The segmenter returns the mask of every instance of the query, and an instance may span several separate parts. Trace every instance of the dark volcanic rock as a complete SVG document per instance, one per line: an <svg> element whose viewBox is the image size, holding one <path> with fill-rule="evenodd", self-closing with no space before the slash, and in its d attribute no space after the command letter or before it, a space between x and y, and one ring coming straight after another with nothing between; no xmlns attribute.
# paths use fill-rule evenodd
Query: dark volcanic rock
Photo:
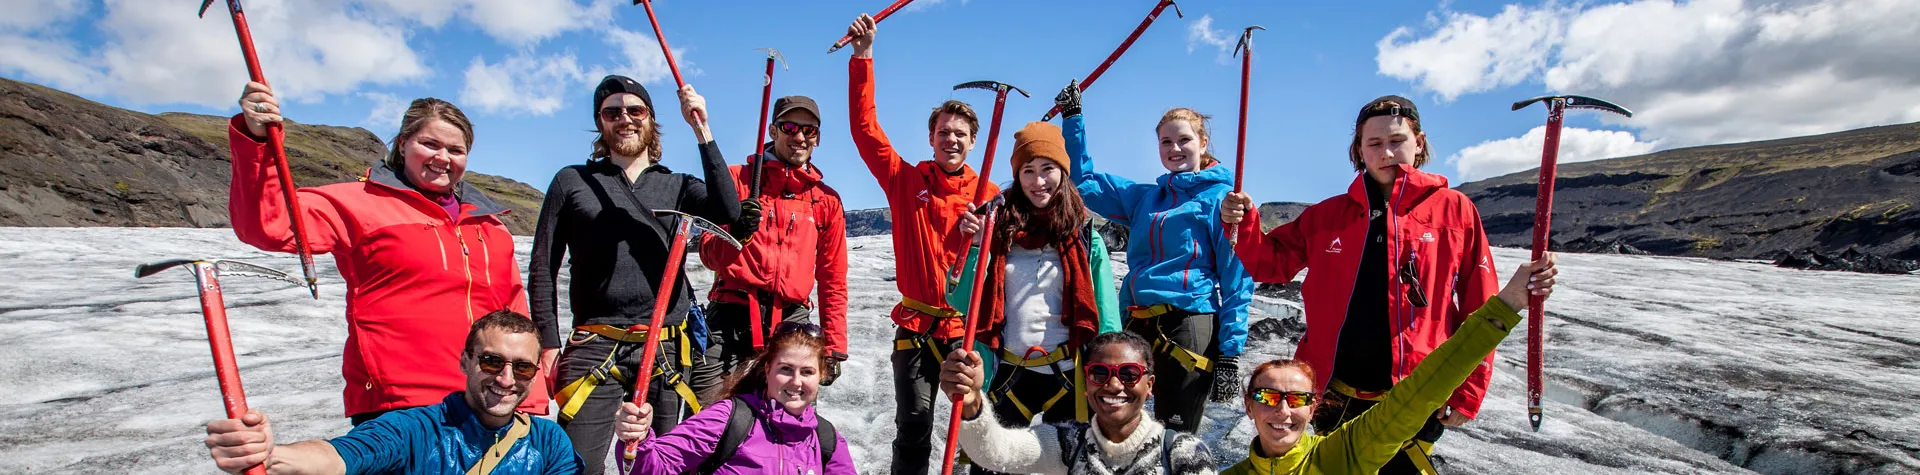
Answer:
<svg viewBox="0 0 1920 475"><path fill-rule="evenodd" d="M1627 251L1634 248L1652 254L1748 259L1777 257L1782 252L1809 249L1831 254L1851 248L1866 254L1910 261L1920 256L1920 129L1920 123L1877 127L1808 137L1668 150L1641 156L1559 165L1552 234L1570 250ZM1530 170L1458 186L1477 205L1492 244L1522 248L1530 244L1538 172Z"/></svg>
<svg viewBox="0 0 1920 475"><path fill-rule="evenodd" d="M1781 267L1810 270L1832 270L1884 274L1908 274L1920 268L1920 262L1886 258L1861 252L1850 247L1840 253L1832 255L1822 253L1813 249L1805 249L1785 253L1774 260L1774 265Z"/></svg>
<svg viewBox="0 0 1920 475"><path fill-rule="evenodd" d="M874 208L872 209L850 210L845 212L846 226L846 232L849 237L855 237L891 233L890 216L887 208Z"/></svg>
<svg viewBox="0 0 1920 475"><path fill-rule="evenodd" d="M116 108L41 86L0 78L0 174L0 226L99 226L228 227L226 206L231 168L226 143L228 118L176 113L153 115ZM289 123L286 143L296 185L309 186L356 180L388 149L381 140L365 129ZM542 197L540 191L519 182L469 171L466 178L513 212L502 219L515 234L531 234Z"/></svg>
<svg viewBox="0 0 1920 475"><path fill-rule="evenodd" d="M1583 237L1564 243L1554 245L1550 248L1557 252L1569 252L1578 253L1601 254L1647 255L1648 252L1637 248L1621 239L1615 239L1603 241L1584 236Z"/></svg>
<svg viewBox="0 0 1920 475"><path fill-rule="evenodd" d="M1256 320L1250 324L1248 331L1248 337L1250 341L1268 342L1283 342L1289 344L1296 344L1304 335L1306 328L1304 322L1297 318L1264 318Z"/></svg>

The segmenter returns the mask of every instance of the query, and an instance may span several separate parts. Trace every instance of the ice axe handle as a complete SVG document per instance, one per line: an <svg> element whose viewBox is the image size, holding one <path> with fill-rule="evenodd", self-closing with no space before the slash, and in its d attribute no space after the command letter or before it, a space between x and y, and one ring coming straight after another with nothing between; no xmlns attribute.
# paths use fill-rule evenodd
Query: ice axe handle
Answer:
<svg viewBox="0 0 1920 475"><path fill-rule="evenodd" d="M233 351L218 273L212 261L195 261L191 263L194 271L217 379L228 418L239 420L248 412L245 393L237 367L237 361ZM266 475L264 464L247 468L247 475Z"/></svg>
<svg viewBox="0 0 1920 475"><path fill-rule="evenodd" d="M902 7L912 2L914 0L897 0L874 16L876 25L887 18ZM834 43L827 52L829 54L833 53L849 44L853 39L851 35L845 35Z"/></svg>
<svg viewBox="0 0 1920 475"><path fill-rule="evenodd" d="M1555 98L1546 102L1549 110L1538 185L1531 254L1532 261L1539 261L1550 247L1550 231L1552 207L1552 198L1557 170L1557 154L1565 104L1563 99ZM1543 297L1530 294L1528 307L1527 366L1529 423L1536 432L1544 419L1542 400L1544 389L1543 365L1544 325Z"/></svg>
<svg viewBox="0 0 1920 475"><path fill-rule="evenodd" d="M1170 0L1162 0L1156 6L1118 47L1107 58L1079 83L1079 89L1084 92L1116 61L1117 61L1168 6L1174 7L1177 16L1183 18L1184 16L1177 4ZM1043 117L1042 121L1049 121L1062 111L1056 104Z"/></svg>
<svg viewBox="0 0 1920 475"><path fill-rule="evenodd" d="M660 341L656 336L663 330L665 315L670 307L674 288L679 276L687 242L693 225L693 220L682 217L676 225L665 268L655 294L653 312L646 326L646 342L643 347L642 360L634 376L635 384L633 403L637 405L646 403ZM622 464L631 464L637 457L638 443L623 443L622 448ZM640 330L640 325L635 325L629 332Z"/></svg>
<svg viewBox="0 0 1920 475"><path fill-rule="evenodd" d="M686 84L677 68L677 64L659 25L655 14L651 6L651 0L634 0L635 4L643 6L661 49L664 57L676 82L676 88L684 88Z"/></svg>

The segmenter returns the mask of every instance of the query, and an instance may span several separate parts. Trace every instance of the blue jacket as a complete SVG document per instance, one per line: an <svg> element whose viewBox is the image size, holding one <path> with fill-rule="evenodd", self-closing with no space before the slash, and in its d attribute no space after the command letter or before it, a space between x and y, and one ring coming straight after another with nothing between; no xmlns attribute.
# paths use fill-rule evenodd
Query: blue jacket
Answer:
<svg viewBox="0 0 1920 475"><path fill-rule="evenodd" d="M328 440L345 462L348 474L462 475L473 465L479 462L486 450L511 427L511 423L498 429L486 429L465 402L462 392L453 392L436 405L394 411L357 426L346 435ZM512 447L492 475L553 474L576 474L582 470L582 462L561 427L549 420L534 418L532 430Z"/></svg>
<svg viewBox="0 0 1920 475"><path fill-rule="evenodd" d="M1164 304L1195 313L1216 313L1219 356L1237 357L1245 348L1248 312L1255 284L1233 251L1219 218L1218 206L1224 196L1232 190L1232 169L1219 165L1195 172L1162 174L1154 183L1137 183L1117 176L1095 172L1086 148L1084 119L1079 115L1064 118L1064 134L1068 153L1072 158L1072 178L1090 210L1129 228L1127 259L1129 270L1122 284L1122 303L1130 307Z"/></svg>

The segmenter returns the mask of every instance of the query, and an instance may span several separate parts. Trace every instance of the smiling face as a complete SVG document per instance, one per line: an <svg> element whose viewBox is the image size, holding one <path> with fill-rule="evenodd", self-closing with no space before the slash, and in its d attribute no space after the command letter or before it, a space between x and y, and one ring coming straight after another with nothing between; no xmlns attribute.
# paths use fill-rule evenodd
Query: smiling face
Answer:
<svg viewBox="0 0 1920 475"><path fill-rule="evenodd" d="M1171 173L1189 172L1199 170L1209 145L1207 138L1198 132L1189 120L1169 120L1163 122L1157 129L1159 140L1159 156L1163 167Z"/></svg>
<svg viewBox="0 0 1920 475"><path fill-rule="evenodd" d="M464 174L467 158L466 134L453 125L439 119L428 119L417 132L403 139L400 147L404 162L404 175L410 183L432 193L443 194L450 193Z"/></svg>
<svg viewBox="0 0 1920 475"><path fill-rule="evenodd" d="M512 333L497 328L482 330L475 336L476 342L462 356L462 367L467 377L465 397L470 407L477 412L497 418L511 417L515 409L528 395L532 380L521 380L516 377L512 368L516 364L537 364L541 347L535 332ZM490 373L481 369L478 362L484 355L498 356L507 362L506 367L497 373Z"/></svg>
<svg viewBox="0 0 1920 475"><path fill-rule="evenodd" d="M811 153L819 144L819 136L818 127L821 121L808 111L796 109L788 112L775 119L770 127L770 136L772 137L771 152L784 161L795 166L806 165L810 159ZM814 134L810 137L804 133L786 134L779 125L787 122L813 128Z"/></svg>
<svg viewBox="0 0 1920 475"><path fill-rule="evenodd" d="M929 139L934 152L934 159L942 168L950 173L958 171L962 167L968 154L973 147L975 138L973 125L963 116L957 114L942 112L935 117Z"/></svg>
<svg viewBox="0 0 1920 475"><path fill-rule="evenodd" d="M790 413L797 415L813 404L818 394L821 371L820 364L821 356L816 350L800 345L790 345L778 353L771 361L766 374L766 397L783 407Z"/></svg>
<svg viewBox="0 0 1920 475"><path fill-rule="evenodd" d="M1035 207L1044 209L1049 206L1059 190L1060 186L1064 179L1064 172L1053 160L1041 159L1035 159L1026 162L1018 172L1019 185L1022 192Z"/></svg>
<svg viewBox="0 0 1920 475"><path fill-rule="evenodd" d="M1311 404L1297 408L1290 408L1283 402L1277 407L1260 404L1247 397L1242 397L1246 413L1255 426L1259 443L1267 456L1280 457L1296 445L1300 438L1309 429L1315 405ZM1286 391L1313 392L1313 380L1299 369L1289 366L1278 366L1267 370L1256 376L1248 388L1249 394L1254 390L1265 388Z"/></svg>
<svg viewBox="0 0 1920 475"><path fill-rule="evenodd" d="M1385 184L1392 183L1399 175L1398 165L1404 164L1417 167L1423 164L1418 159L1424 155L1425 135L1416 130L1407 118L1396 116L1376 116L1366 120L1359 129L1359 151L1365 172L1376 183Z"/></svg>
<svg viewBox="0 0 1920 475"><path fill-rule="evenodd" d="M600 105L599 111L605 111L609 108L618 108L621 112L611 115L611 121L606 113L597 114L596 120L602 140L613 154L626 157L638 157L651 149L652 144L657 138L657 129L654 125L655 114L650 109L640 118L633 118L624 112L628 107L645 107L646 103L639 95L628 93L618 93L607 97ZM657 162L659 157L646 157Z"/></svg>
<svg viewBox="0 0 1920 475"><path fill-rule="evenodd" d="M1145 400L1150 395L1154 379L1150 373L1132 384L1125 384L1120 377L1110 377L1105 384L1095 385L1089 380L1085 395L1096 422L1105 427L1130 427L1142 417ZM1147 355L1125 344L1107 344L1096 347L1087 360L1089 364L1121 365L1128 363L1147 364ZM1120 437L1124 435L1108 433L1109 437Z"/></svg>

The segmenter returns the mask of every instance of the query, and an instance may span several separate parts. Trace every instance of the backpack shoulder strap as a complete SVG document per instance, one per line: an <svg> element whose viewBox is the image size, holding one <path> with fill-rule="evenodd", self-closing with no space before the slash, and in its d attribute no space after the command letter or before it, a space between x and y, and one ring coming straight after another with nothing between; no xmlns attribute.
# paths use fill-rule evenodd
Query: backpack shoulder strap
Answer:
<svg viewBox="0 0 1920 475"><path fill-rule="evenodd" d="M490 446L483 454L481 459L466 471L466 475L489 475L505 457L510 449L519 441L530 433L532 424L531 417L523 412L516 412L512 421L512 425L503 437Z"/></svg>
<svg viewBox="0 0 1920 475"><path fill-rule="evenodd" d="M823 472L831 461L838 445L837 431L834 425L816 412L816 435L821 453L820 459Z"/></svg>
<svg viewBox="0 0 1920 475"><path fill-rule="evenodd" d="M737 451L738 447L746 438L755 421L755 415L752 408L748 407L744 400L738 397L733 397L727 423L717 444L714 451L699 467L698 473L713 473L719 466L732 458Z"/></svg>

